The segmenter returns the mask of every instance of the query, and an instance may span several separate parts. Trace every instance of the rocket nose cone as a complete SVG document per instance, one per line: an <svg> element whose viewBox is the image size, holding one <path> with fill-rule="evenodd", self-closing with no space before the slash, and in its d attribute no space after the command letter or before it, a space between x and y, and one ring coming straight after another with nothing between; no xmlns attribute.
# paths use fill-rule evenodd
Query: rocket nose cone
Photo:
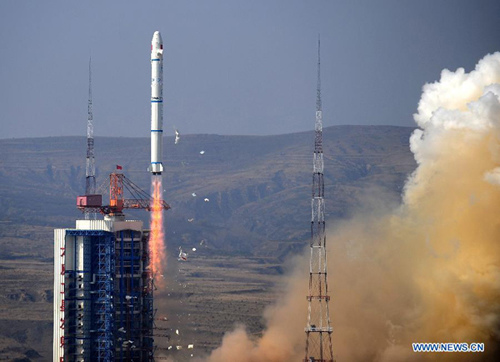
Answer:
<svg viewBox="0 0 500 362"><path fill-rule="evenodd" d="M152 59L162 55L163 51L163 44L160 32L159 31L155 31L153 35L151 46L151 53Z"/></svg>
<svg viewBox="0 0 500 362"><path fill-rule="evenodd" d="M162 40L161 35L159 31L155 31L153 35L152 42L153 44L157 43L158 44L162 44Z"/></svg>

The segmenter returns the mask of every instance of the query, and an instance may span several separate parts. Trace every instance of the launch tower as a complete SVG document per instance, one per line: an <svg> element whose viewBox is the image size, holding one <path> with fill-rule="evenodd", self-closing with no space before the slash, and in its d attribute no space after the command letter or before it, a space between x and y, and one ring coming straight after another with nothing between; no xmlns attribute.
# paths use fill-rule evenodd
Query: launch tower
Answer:
<svg viewBox="0 0 500 362"><path fill-rule="evenodd" d="M54 328L53 351L53 362L72 361L78 362L93 361L153 361L153 279L150 266L149 230L144 230L142 221L126 219L122 209L142 209L151 210L151 197L121 173L110 174L110 196L109 205L98 205L94 199L86 195L77 197L77 207L84 212L104 213L104 220L77 220L75 229L54 229ZM165 210L170 206L163 201L160 206ZM125 198L124 190L131 194L131 198Z"/></svg>
<svg viewBox="0 0 500 362"><path fill-rule="evenodd" d="M96 191L95 166L94 147L93 124L92 96L91 58L89 59L89 82L88 105L87 133L87 144L86 167L86 184L85 195L93 195L94 199L100 197L97 195L95 195ZM86 210L84 211L85 219L96 219L97 213Z"/></svg>
<svg viewBox="0 0 500 362"><path fill-rule="evenodd" d="M54 331L54 361L73 361L77 362L92 361L153 361L153 308L152 291L148 266L149 259L147 250L148 232L143 229L142 221L122 220L107 216L104 220L77 220L75 229L55 229Z"/></svg>
<svg viewBox="0 0 500 362"><path fill-rule="evenodd" d="M325 222L324 187L324 166L322 140L322 113L320 67L320 42L318 38L318 66L316 111L315 132L315 143L313 157L312 213L311 228L310 251L309 292L307 297L308 303L308 313L307 324L305 329L306 339L305 362L333 362L332 331L329 312L329 304L330 298L328 294L327 262L326 247Z"/></svg>
<svg viewBox="0 0 500 362"><path fill-rule="evenodd" d="M119 171L110 174L109 205L102 205L102 195L96 193L92 104L91 65L89 61L89 90L87 136L86 181L85 195L77 196L77 206L85 215L85 220L76 220L76 228L54 229L54 301L53 362L73 362L154 361L153 330L154 311L153 306L153 276L151 258L157 250L151 247L150 230L143 229L143 222L138 220L126 220L123 209L146 209L160 214L171 207L160 198L153 199ZM163 46L159 32L155 32L152 44L152 67L153 71L152 90L152 144L151 171L155 178L161 181L162 163L161 159L162 133L162 60ZM105 219L97 220L97 213L103 214ZM125 199L124 191L132 196ZM122 170L121 166L117 165L117 170ZM152 226L152 236L155 230Z"/></svg>

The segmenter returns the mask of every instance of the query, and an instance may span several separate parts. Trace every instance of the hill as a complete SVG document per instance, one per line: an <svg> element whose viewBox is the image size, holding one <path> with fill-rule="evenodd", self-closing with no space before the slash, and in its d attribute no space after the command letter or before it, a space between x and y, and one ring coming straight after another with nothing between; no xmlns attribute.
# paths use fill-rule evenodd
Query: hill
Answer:
<svg viewBox="0 0 500 362"><path fill-rule="evenodd" d="M172 137L165 138L164 157L166 171L164 175L164 197L172 207L167 216L168 240L189 243L206 239L208 244L219 250L254 254L266 249L268 240L295 242L303 240L308 235L309 225L313 132L276 136L238 136L192 135L183 136L179 144L175 146ZM86 141L84 137L55 137L51 138L0 140L0 152L3 156L0 162L0 218L3 223L57 227L70 227L81 214L75 209L75 197L84 192ZM385 187L398 197L404 181L415 165L407 144L412 128L356 126L325 127L324 134L325 174L327 218L334 219L346 217L359 200L362 191L375 186ZM123 166L124 173L147 192L150 188L150 176L146 171L149 159L149 138L97 138L95 142L98 183L104 192L108 192L107 175L114 170L116 164ZM132 216L148 220L145 213L131 212Z"/></svg>
<svg viewBox="0 0 500 362"><path fill-rule="evenodd" d="M172 279L183 283L185 290L171 293L186 300L185 310L197 316L196 330L205 331L201 338L207 350L216 346L222 335L242 313L239 308L229 320L221 320L217 308L228 311L235 306L234 302L213 302L222 300L219 294L229 287L233 296L238 295L238 307L246 311L242 317L254 333L259 333L262 326L260 319L262 308L274 298L273 285L277 284L286 255L302 250L309 235L312 170L313 131L275 136L248 136L182 135L179 144L174 145L173 137L164 138L164 197L173 208L167 212L167 249L175 251L180 246L186 249L194 247L200 248L199 266L173 270ZM84 192L86 139L82 137L53 137L47 138L0 140L0 282L3 292L0 298L0 358L48 359L51 351L53 228L74 226L75 219L82 216L75 208L75 197ZM349 216L370 193L383 189L390 201L398 201L405 180L416 166L408 144L412 128L376 126L337 126L324 128L326 218L329 225ZM108 175L119 164L127 176L146 191L150 190L150 174L146 172L149 161L149 138L106 138L98 137L95 141L97 180L101 190L108 192ZM246 267L244 277L236 279L213 278L219 268ZM241 295L237 292L244 284L255 283L258 295ZM128 212L129 218L149 219L146 211ZM203 286L206 295L196 295L197 286ZM207 327L214 322L218 317L216 330ZM187 274L191 283L184 282ZM204 305L213 305L209 311Z"/></svg>

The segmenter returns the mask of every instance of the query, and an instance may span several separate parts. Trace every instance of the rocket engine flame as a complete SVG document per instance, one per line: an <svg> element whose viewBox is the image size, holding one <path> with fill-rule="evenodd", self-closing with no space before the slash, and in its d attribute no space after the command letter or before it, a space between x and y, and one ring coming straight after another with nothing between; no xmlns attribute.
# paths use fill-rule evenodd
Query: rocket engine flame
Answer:
<svg viewBox="0 0 500 362"><path fill-rule="evenodd" d="M164 238L163 219L162 192L162 176L152 176L152 194L153 198L151 208L150 237L149 243L150 261L150 266L155 283L155 285L159 288L164 286L163 278L161 278L166 265L166 259Z"/></svg>
<svg viewBox="0 0 500 362"><path fill-rule="evenodd" d="M329 274L332 299L333 342L336 360L357 362L436 361L497 361L500 349L500 52L484 57L470 74L460 68L455 71L443 70L439 81L424 86L415 120L419 127L410 138L410 146L418 165L406 183L401 204L389 207L379 192L366 194L364 207L354 219L337 224L335 229L328 232L328 258L332 267ZM307 275L299 269L306 269L302 263L289 281L288 292L284 300L266 312L267 326L260 339L251 338L241 327L226 335L221 346L207 358L211 362L234 360L245 362L273 362L300 361L303 357L305 340L302 328L306 314ZM413 353L412 342L476 342L485 344L485 353Z"/></svg>

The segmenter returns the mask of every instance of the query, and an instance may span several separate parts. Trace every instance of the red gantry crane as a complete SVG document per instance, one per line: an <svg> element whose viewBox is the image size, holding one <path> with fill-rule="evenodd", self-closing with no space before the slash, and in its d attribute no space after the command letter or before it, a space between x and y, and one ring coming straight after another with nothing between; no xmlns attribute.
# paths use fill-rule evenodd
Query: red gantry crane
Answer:
<svg viewBox="0 0 500 362"><path fill-rule="evenodd" d="M152 197L140 188L123 174L121 173L110 173L110 200L109 205L102 205L102 195L98 194L78 196L77 199L77 208L84 212L100 212L101 214L113 216L123 215L123 209L143 209L151 211ZM162 199L161 204L164 210L170 209L170 206ZM131 197L126 199L124 196L124 190L127 190Z"/></svg>

